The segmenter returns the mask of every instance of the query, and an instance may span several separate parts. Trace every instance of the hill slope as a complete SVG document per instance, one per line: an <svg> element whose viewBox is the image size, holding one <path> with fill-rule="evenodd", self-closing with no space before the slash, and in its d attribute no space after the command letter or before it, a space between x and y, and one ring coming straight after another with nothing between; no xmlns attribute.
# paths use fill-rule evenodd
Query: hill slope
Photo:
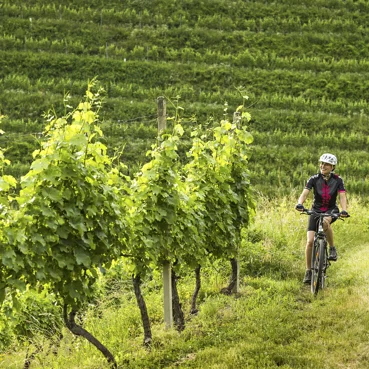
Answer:
<svg viewBox="0 0 369 369"><path fill-rule="evenodd" d="M156 137L156 97L163 95L175 102L180 95L179 104L185 108L182 119L188 124L193 124L193 115L201 123L221 118L227 101L229 115L242 101L242 95L249 95L248 108L253 118L249 128L255 136L252 180L256 188L266 194L282 193L303 185L308 176L316 171L316 163L322 151L332 152L338 156L340 173L347 181L349 192L362 194L368 190L368 163L366 150L368 142L368 83L367 73L369 61L367 17L368 5L363 2L337 0L291 1L266 2L262 1L189 0L165 1L75 1L71 4L65 1L16 1L4 0L0 9L0 112L8 116L3 127L7 134L0 138L0 145L8 147L7 155L13 164L9 171L18 176L25 172L32 150L39 145L34 134L40 132L44 124L41 114L53 106L58 114L62 114L64 93L69 92L73 103L80 100L88 80L96 76L106 90L106 102L101 114L105 122L106 142L111 150L125 146L124 159L133 170L145 160L145 153ZM168 115L174 115L174 107L168 102Z"/></svg>

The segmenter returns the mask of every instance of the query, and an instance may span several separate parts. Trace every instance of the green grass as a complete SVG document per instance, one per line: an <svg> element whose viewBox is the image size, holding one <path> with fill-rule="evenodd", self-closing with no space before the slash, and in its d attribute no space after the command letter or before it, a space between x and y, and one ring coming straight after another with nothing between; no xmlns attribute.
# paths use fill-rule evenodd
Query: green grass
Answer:
<svg viewBox="0 0 369 369"><path fill-rule="evenodd" d="M295 196L288 199L269 200L259 199L257 216L249 233L245 234L241 257L241 288L238 296L224 296L218 292L227 282L228 264L216 263L205 268L203 275L203 285L200 296L200 313L192 318L188 317L189 301L194 284L193 277L189 275L180 280L179 288L187 318L185 331L180 334L174 330L165 330L162 318L162 301L160 277L144 284L144 291L152 323L154 341L150 350L145 349L142 344L143 338L139 312L132 292L127 286L111 288L109 294L99 298L98 304L89 308L83 318L84 326L106 345L114 355L120 368L272 368L365 369L369 358L369 310L369 254L367 209L358 198L350 199L351 218L344 222L337 222L334 226L339 260L329 268L327 288L320 292L316 298L311 295L309 287L303 285L305 228L307 219L293 210ZM42 344L43 350L32 363L31 368L38 369L80 368L89 369L108 368L106 361L100 353L83 339L73 337L68 331L63 331L64 336L56 356L48 352L48 341L39 336L33 339ZM28 348L20 345L14 349L0 354L0 369L21 368ZM252 268L252 260L258 266Z"/></svg>

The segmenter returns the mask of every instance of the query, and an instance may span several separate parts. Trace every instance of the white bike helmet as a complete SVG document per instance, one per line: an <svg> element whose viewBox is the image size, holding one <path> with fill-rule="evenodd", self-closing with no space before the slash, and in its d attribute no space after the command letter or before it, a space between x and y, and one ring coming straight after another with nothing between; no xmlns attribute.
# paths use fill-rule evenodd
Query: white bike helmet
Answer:
<svg viewBox="0 0 369 369"><path fill-rule="evenodd" d="M337 158L333 154L327 153L325 153L320 157L319 162L322 162L331 164L335 166L337 163Z"/></svg>

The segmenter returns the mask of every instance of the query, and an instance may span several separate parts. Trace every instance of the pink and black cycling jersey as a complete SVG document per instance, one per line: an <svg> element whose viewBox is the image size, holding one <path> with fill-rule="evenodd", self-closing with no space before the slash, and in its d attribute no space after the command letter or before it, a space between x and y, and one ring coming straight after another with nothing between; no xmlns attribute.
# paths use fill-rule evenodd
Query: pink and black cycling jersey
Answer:
<svg viewBox="0 0 369 369"><path fill-rule="evenodd" d="M336 201L337 199L337 194L341 192L347 192L344 186L344 182L341 177L333 173L330 174L328 181L325 181L321 173L319 173L309 178L305 187L306 189L310 190L314 189L314 198L313 202L312 207L315 211L324 212L338 208Z"/></svg>

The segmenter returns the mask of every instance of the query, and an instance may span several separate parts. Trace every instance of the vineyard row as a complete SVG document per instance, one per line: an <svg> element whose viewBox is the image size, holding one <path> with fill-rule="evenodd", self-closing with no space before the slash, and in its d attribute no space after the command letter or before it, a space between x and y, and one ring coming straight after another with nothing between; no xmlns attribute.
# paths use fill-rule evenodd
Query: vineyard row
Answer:
<svg viewBox="0 0 369 369"><path fill-rule="evenodd" d="M99 46L94 43L89 47L81 40L64 38L60 39L42 39L26 38L18 39L12 35L2 34L0 38L0 49L15 52L23 51L36 53L71 54L83 56L97 56L107 59L113 59L135 61L175 62L214 65L226 64L231 66L243 68L274 69L285 69L299 71L329 72L336 73L367 73L369 62L368 57L352 58L348 59L331 57L324 55L297 56L293 53L283 56L278 51L262 50L257 45L226 53L210 48L206 45L194 48L190 45L179 49L153 44L142 46L135 43L128 45L119 45L119 41L115 42L108 41Z"/></svg>
<svg viewBox="0 0 369 369"><path fill-rule="evenodd" d="M171 26L186 25L190 26L199 25L210 28L230 30L241 29L251 29L283 32L290 31L302 31L307 28L321 32L346 30L350 32L357 32L362 27L366 27L367 23L358 24L357 20L353 21L356 12L369 12L369 6L363 2L346 1L345 7L337 7L337 3L312 1L307 8L300 3L286 3L280 2L267 6L263 2L241 1L235 1L231 8L226 1L204 1L200 4L189 1L182 1L177 4L157 1L153 3L148 2L141 4L131 1L126 1L123 8L118 1L109 8L94 5L86 1L76 1L72 4L60 2L46 4L42 2L15 3L8 0L3 2L2 9L3 16L11 18L36 19L47 19L54 22L66 19L72 22L83 22L101 25L106 24L113 25L156 26L167 25ZM243 13L243 17L238 16Z"/></svg>
<svg viewBox="0 0 369 369"><path fill-rule="evenodd" d="M324 117L329 114L333 115L332 119L324 119L321 125L312 129L319 129L333 123L336 128L340 128L344 130L359 129L364 133L368 131L367 123L368 117L366 100L350 101L346 100L312 99L276 93L257 95L250 93L250 104L259 111L267 111L263 114L266 118L257 122L255 126L262 131L279 128L283 129L283 121L275 127L275 120L272 116L274 111L290 111L292 116L297 112L305 113L310 126L314 126L317 121L321 121L320 113ZM58 94L52 94L47 91L42 91L31 93L26 93L19 90L4 90L0 93L1 105L1 113L8 115L9 119L17 121L26 120L39 121L42 114L52 106L59 112L65 110L62 103L63 91ZM156 112L154 106L157 95L153 92L148 95L150 88L147 92L142 88L133 93L134 96L126 96L107 98L105 102L105 110L102 114L103 118L116 123L142 116L153 116ZM228 90L223 95L203 92L181 95L180 104L185 106L186 117L194 116L199 118L223 115L224 103L227 102L229 106L236 108L241 100L240 94ZM184 91L179 89L175 95L168 94L168 98L172 98ZM314 113L320 114L313 121L309 116ZM359 123L359 127L352 127L352 119ZM304 119L298 121L304 129ZM71 101L76 101L79 96L73 96ZM295 129L292 123L285 127ZM68 92L67 86L64 91ZM342 113L342 117L337 116ZM287 117L287 121L292 120Z"/></svg>

